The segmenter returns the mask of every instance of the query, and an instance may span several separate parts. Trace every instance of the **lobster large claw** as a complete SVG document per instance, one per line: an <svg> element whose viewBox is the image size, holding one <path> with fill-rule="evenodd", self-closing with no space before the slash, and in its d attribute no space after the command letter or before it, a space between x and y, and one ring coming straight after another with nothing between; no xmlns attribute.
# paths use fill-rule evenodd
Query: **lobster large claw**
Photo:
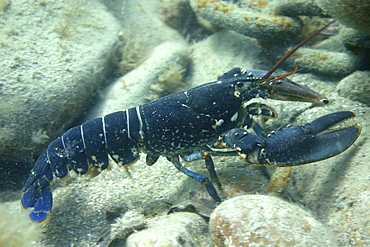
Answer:
<svg viewBox="0 0 370 247"><path fill-rule="evenodd" d="M361 126L356 124L338 129L330 129L334 126L355 116L354 112L346 111L340 111L320 117L311 122L301 126L288 127L281 129L272 132L265 138L248 133L245 129L234 129L229 131L222 136L222 142L227 146L236 149L239 154L250 164L271 166L276 167L286 167L305 164L329 158L339 154L349 148L355 141L358 137L361 131Z"/></svg>

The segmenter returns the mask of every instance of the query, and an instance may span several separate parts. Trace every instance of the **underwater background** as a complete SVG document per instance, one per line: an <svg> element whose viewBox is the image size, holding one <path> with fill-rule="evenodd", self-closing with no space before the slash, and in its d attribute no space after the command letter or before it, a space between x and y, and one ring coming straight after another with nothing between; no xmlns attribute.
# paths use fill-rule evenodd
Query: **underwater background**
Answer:
<svg viewBox="0 0 370 247"><path fill-rule="evenodd" d="M0 246L370 246L370 166L367 161L370 145L368 140L370 93L369 51L370 47L370 3L366 0L292 0L244 0L236 1L198 0L105 0L0 0L0 238ZM326 96L331 103L323 106L309 103L254 99L275 108L279 118L263 122L265 128L270 131L290 125L302 125L328 113L344 110L353 111L357 116L354 121L362 125L362 132L355 144L344 153L329 159L293 168L286 191L273 196L268 188L270 179L264 168L251 166L238 157L215 157L214 162L223 187L222 198L225 202L218 207L208 195L204 187L176 170L170 162L162 158L153 166L146 166L144 155L134 164L122 168L115 164L96 177L78 176L71 171L68 179L55 180L53 185L54 205L50 221L42 227L30 222L27 211L20 209L21 189L37 157L46 149L47 145L70 128L91 119L147 103L158 98L215 80L224 73L235 67L269 70L287 51L333 19L337 20L297 51L278 68L276 74L286 74L297 66L299 70L288 78ZM203 160L186 164L192 171L207 174Z"/></svg>

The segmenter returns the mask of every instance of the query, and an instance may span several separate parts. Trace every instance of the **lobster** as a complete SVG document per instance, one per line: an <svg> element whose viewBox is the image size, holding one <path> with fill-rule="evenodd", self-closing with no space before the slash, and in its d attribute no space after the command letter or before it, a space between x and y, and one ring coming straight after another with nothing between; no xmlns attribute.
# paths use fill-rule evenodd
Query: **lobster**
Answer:
<svg viewBox="0 0 370 247"><path fill-rule="evenodd" d="M350 147L360 134L361 129L359 125L350 126L343 130L338 130L321 135L321 133L333 125L354 116L352 112L340 112L321 117L304 126L290 127L277 131L268 138L262 137L260 126L253 121L253 116L258 115L273 117L276 113L263 105L245 104L253 98L256 98L328 103L325 97L286 78L295 71L282 75L272 75L277 67L299 47L309 39L307 39L289 52L269 71L259 70L245 71L239 68L235 68L219 77L217 81L201 85L179 93L173 94L127 110L117 112L85 122L68 130L60 137L50 143L46 149L38 158L22 190L21 204L24 209L31 208L30 217L33 222L46 222L51 213L53 198L49 186L54 178L64 178L71 169L81 176L92 170L100 172L108 167L110 156L117 164L125 165L137 161L141 152L146 153L146 165L154 165L160 156L165 156L177 169L193 179L204 184L209 194L218 202L222 202L212 182L220 185L211 156L216 155L241 155L248 163L278 166L304 164L336 155ZM210 178L187 169L180 163L179 156L186 161L204 159ZM215 151L216 143L235 149L229 152ZM252 127L258 135L247 134L246 129ZM321 147L305 150L306 145ZM339 144L333 148L329 145L334 141ZM284 145L288 140L290 145Z"/></svg>

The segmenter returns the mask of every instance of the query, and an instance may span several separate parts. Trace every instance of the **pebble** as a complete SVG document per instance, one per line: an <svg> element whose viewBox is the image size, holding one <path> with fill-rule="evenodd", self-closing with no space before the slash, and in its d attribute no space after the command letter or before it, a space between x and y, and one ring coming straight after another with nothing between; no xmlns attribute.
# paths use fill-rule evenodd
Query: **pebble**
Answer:
<svg viewBox="0 0 370 247"><path fill-rule="evenodd" d="M324 16L324 15L323 11L319 8L314 0L291 0L289 1L272 1L267 7L267 11L281 15L290 16L290 17L307 16Z"/></svg>
<svg viewBox="0 0 370 247"><path fill-rule="evenodd" d="M334 18L338 20L345 25L356 29L364 34L370 34L370 28L368 24L370 21L370 16L369 14L370 8L368 0L357 0L354 5L354 2L350 0L316 0L317 5Z"/></svg>
<svg viewBox="0 0 370 247"><path fill-rule="evenodd" d="M370 106L370 71L355 71L355 72L344 78L338 83L337 88L338 94L341 96L346 97L352 100L356 100Z"/></svg>
<svg viewBox="0 0 370 247"><path fill-rule="evenodd" d="M365 34L361 33L355 29L342 26L340 30L339 34L345 45L350 48L364 48L369 49L370 47L370 32L369 34ZM364 61L366 64L367 58L367 56ZM366 52L365 55L366 57Z"/></svg>
<svg viewBox="0 0 370 247"><path fill-rule="evenodd" d="M261 47L255 39L251 38L229 30L222 30L191 46L189 55L192 62L192 75L189 79L189 86L194 87L215 80L225 72L236 67L240 67L245 69L254 68L262 60L260 59L261 53Z"/></svg>
<svg viewBox="0 0 370 247"><path fill-rule="evenodd" d="M351 149L336 157L314 164L293 167L293 174L286 193L290 200L310 208L311 214L298 206L270 196L249 196L246 202L246 216L239 217L239 223L245 220L256 224L242 233L245 238L261 221L266 223L254 234L255 246L263 246L293 243L298 246L309 241L317 240L316 246L336 246L336 237L342 246L369 246L368 227L369 190L367 153L370 148L363 137L368 136L368 106L339 94L335 87L339 79L334 77L339 68L325 65L322 59L317 59L308 50L309 62L308 67L321 66L325 68L331 67L335 70L326 72L331 77L323 77L303 70L289 77L329 97L330 103L322 107L313 106L309 103L287 102L283 104L270 100L262 102L275 108L279 113L279 119L266 122L266 126L276 129L287 124L300 125L328 113L344 109L356 112L364 133ZM118 246L125 245L128 235L131 243L143 244L143 238L153 245L155 238L161 242L179 246L211 246L209 231L202 217L207 217L216 205L203 186L180 173L162 156L154 166L147 167L143 156L137 163L125 169L114 166L92 179L76 176L66 184L58 179L53 187L54 205L51 219L47 226L41 245L68 246L72 245L89 246L102 245L101 236L109 230L114 231L113 240ZM203 32L201 36L187 36L172 29L160 22L155 16L165 13L176 18L164 8L148 8L150 2L161 5L168 1L148 1L144 4L137 1L104 1L115 6L110 10L117 19L112 27L117 27L117 21L122 28L111 30L111 36L98 37L107 40L106 48L111 56L113 46L118 48L117 69L113 72L120 75L115 94L108 90L103 92L100 115L116 110L122 110L168 93L167 86L172 90L185 89L214 80L223 73L235 67L267 69L271 67L262 64L263 59L272 63L272 48L284 53L288 45L279 45L277 39L268 42L240 34L237 29L227 27L215 33ZM227 206L228 198L248 194L267 194L268 178L263 168L253 169L238 157L215 157L214 162L223 187L219 194ZM215 9L216 4L225 4L231 8L230 1L195 1L191 3L209 3L208 7L191 6L199 19L213 13L221 16L226 24L233 22L227 14L234 13L234 8L227 13ZM167 215L170 205L189 204L189 201L200 203L202 210L195 213L175 213ZM207 174L203 160L185 165L196 172ZM42 143L49 133L37 130L32 139ZM236 13L249 13L251 7L234 6ZM165 60L174 65L176 73L165 73L172 71L171 67L160 68ZM230 204L227 215L242 211ZM181 30L197 20L193 13ZM129 220L119 216L127 211L135 214ZM265 17L271 15L262 5L257 8ZM0 218L9 226L13 221L5 216ZM10 66L18 67L17 60L10 60ZM266 220L270 216L277 220L272 224ZM13 6L13 2L4 11L5 16ZM94 54L85 58L93 63ZM213 231L223 224L212 224ZM230 240L236 236L229 228ZM42 102L59 103L47 98ZM186 82L171 85L169 81ZM46 114L48 121L57 121ZM352 67L344 64L347 72ZM326 59L332 64L335 59ZM312 236L317 229L321 232ZM266 1L252 1L259 4ZM49 4L58 2L42 1ZM216 236L212 233L215 240L221 235ZM81 56L80 50L75 57ZM188 5L186 11L192 11ZM63 42L64 48L70 48ZM202 13L207 8L208 14ZM327 242L322 239L327 235ZM211 16L206 19L214 21ZM185 0L177 0L183 4ZM92 45L97 40L91 40ZM118 42L111 45L113 40ZM118 108L112 109L122 103ZM289 12L289 7L284 10ZM130 92L136 97L131 97Z"/></svg>
<svg viewBox="0 0 370 247"><path fill-rule="evenodd" d="M92 102L92 94L105 83L103 79L110 71L113 51L118 40L119 24L99 1L86 1L82 4L74 1L43 1L34 2L24 1L12 1L0 15L0 47L1 51L0 68L1 79L0 116L0 169L3 169L4 180L12 181L0 186L2 188L8 188L12 183L16 185L23 180L22 173L22 167L28 173L30 167L24 166L33 162L35 157L45 148L47 144L64 132L86 109Z"/></svg>
<svg viewBox="0 0 370 247"><path fill-rule="evenodd" d="M300 246L338 246L336 239L330 230L318 221L308 212L296 205L275 197L263 195L247 195L233 198L224 202L215 209L210 218L210 232L214 246L222 247L223 246Z"/></svg>
<svg viewBox="0 0 370 247"><path fill-rule="evenodd" d="M358 67L359 61L359 57L354 54L350 53L340 52L335 52L323 50L307 48L301 48L292 55L292 59L297 66L305 72L310 72L322 74L336 77L345 76L351 74Z"/></svg>
<svg viewBox="0 0 370 247"><path fill-rule="evenodd" d="M278 16L272 15L246 7L242 8L234 4L223 1L195 0L191 0L190 2L193 9L199 16L207 20L213 24L228 29L233 30L244 35L253 37L261 40L286 39L293 36L294 34L299 32L301 28L300 24L290 17L284 16Z"/></svg>
<svg viewBox="0 0 370 247"><path fill-rule="evenodd" d="M105 89L103 93L105 96L88 117L90 119L103 116L110 113L127 109L140 105L161 97L167 94L174 93L179 87L183 86L183 82L182 78L187 64L187 45L183 42L164 42L153 49L153 50L148 56L146 60L135 69L129 72L117 80Z"/></svg>
<svg viewBox="0 0 370 247"><path fill-rule="evenodd" d="M210 240L209 236L207 233L207 223L202 217L194 213L178 212L163 217L158 220L154 220L148 223L148 228L139 232L133 234L128 237L126 244L127 247L142 247L163 246L174 247L178 246L189 247L198 246L200 247L205 246L209 246Z"/></svg>
<svg viewBox="0 0 370 247"><path fill-rule="evenodd" d="M370 185L369 181L370 173L370 167L367 160L368 153L370 149L370 144L367 139L369 135L369 128L370 114L365 107L355 109L354 104L348 109L352 109L358 116L355 121L360 123L363 128L361 135L354 145L343 153L335 157L316 163L294 167L288 189L293 200L303 205L313 212L318 220L329 227L337 237L341 246L370 246L370 227L369 223L370 215L369 209L370 205ZM347 108L348 99L344 98L336 104ZM315 114L312 110L305 113L308 115Z"/></svg>
<svg viewBox="0 0 370 247"><path fill-rule="evenodd" d="M41 227L36 224L32 223L28 218L29 211L21 210L19 206L19 202L15 201L11 202L0 202L0 246L7 247L11 247L15 246L20 247L24 247L41 246L35 243L43 238L43 231Z"/></svg>

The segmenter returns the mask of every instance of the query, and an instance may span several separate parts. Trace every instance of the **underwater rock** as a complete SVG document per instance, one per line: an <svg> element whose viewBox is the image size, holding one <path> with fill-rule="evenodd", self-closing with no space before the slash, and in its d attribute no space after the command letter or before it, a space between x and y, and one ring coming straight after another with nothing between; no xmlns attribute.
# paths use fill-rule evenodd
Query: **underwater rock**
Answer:
<svg viewBox="0 0 370 247"><path fill-rule="evenodd" d="M29 211L21 210L19 207L19 200L14 202L0 203L0 246L14 246L21 247L38 246L42 246L36 241L40 241L43 236L43 229L38 225L33 223L29 220L28 215Z"/></svg>
<svg viewBox="0 0 370 247"><path fill-rule="evenodd" d="M349 169L342 173L343 177L342 181L338 181L338 186L333 192L329 200L330 204L330 208L322 208L318 210L326 219L324 222L328 225L337 236L343 246L370 246L370 237L368 233L370 232L370 227L369 223L370 215L369 209L370 205L370 182L369 184L370 168L366 156L370 147L369 142L365 143L362 141L359 145L364 144L353 159L350 165L347 166ZM364 136L369 135L368 131L364 131ZM337 170L337 174L341 174L340 167ZM328 198L320 197L326 199Z"/></svg>
<svg viewBox="0 0 370 247"><path fill-rule="evenodd" d="M113 239L118 238L130 229L141 231L145 226L139 227L144 223L148 223L148 219L158 220L165 215L172 204L177 205L180 201L199 200L196 192L207 193L203 185L191 179L177 170L167 159L161 157L155 165L147 167L144 156L134 164L130 166L120 167L113 165L110 170L105 170L98 176L92 179L85 176L78 177L74 174L70 174L73 179L66 185L60 186L53 191L54 203L52 214L48 224L44 244L53 244L57 246L67 246L71 243L77 242L81 246L95 246L104 233L111 229ZM204 167L204 161L195 162L194 167ZM112 219L110 212L116 212L117 218ZM167 226L171 228L170 221L166 221ZM63 181L57 180L57 184L62 185ZM199 215L190 218L199 220ZM122 217L118 215L123 213L128 212ZM139 215L143 215L145 219L140 219ZM130 216L130 220L124 220ZM202 173L207 172L202 169Z"/></svg>
<svg viewBox="0 0 370 247"><path fill-rule="evenodd" d="M316 2L320 8L321 8L331 16L336 19L340 22L348 27L354 28L360 32L364 34L370 34L370 29L369 25L370 19L370 4L368 0L359 0L355 1L349 0L316 0Z"/></svg>
<svg viewBox="0 0 370 247"><path fill-rule="evenodd" d="M202 217L194 213L182 212L176 212L178 213L173 213L158 219L152 219L148 224L148 228L133 234L128 237L126 245L128 247L141 246L141 247L164 246L179 246L190 247L195 246L204 247L209 246L210 239L206 230L207 228L207 223Z"/></svg>
<svg viewBox="0 0 370 247"><path fill-rule="evenodd" d="M302 39L308 35L302 34L304 30L312 30L311 34L319 28L312 23L298 19L298 16L304 15L311 16L313 15L322 17L325 16L314 1L304 1L300 0L292 1L276 1L271 4L267 2L260 5L251 3L250 6L244 5L236 5L223 1L192 0L191 5L198 16L199 23L204 19L211 23L215 27L220 27L237 32L246 36L256 38L260 43L269 45L269 42L276 43L275 47L265 48L266 56L276 53L278 57L276 63L282 55L281 50L286 48L280 44L283 42L297 42L297 36L304 35ZM360 57L351 53L322 50L313 48L300 48L289 60L294 62L298 67L306 72L313 72L325 75L345 76L350 74L359 67ZM320 20L319 23L328 23L329 21ZM257 58L255 63L262 60ZM293 62L290 62L291 68L293 67ZM301 25L305 27L302 30ZM283 67L287 68L285 63Z"/></svg>
<svg viewBox="0 0 370 247"><path fill-rule="evenodd" d="M301 16L324 16L324 15L323 11L319 8L315 2L315 0L290 0L288 1L272 1L272 3L268 5L266 11L277 14L282 15L294 17Z"/></svg>
<svg viewBox="0 0 370 247"><path fill-rule="evenodd" d="M351 48L353 47L355 48L357 47L370 49L370 33L368 34L363 34L358 31L357 30L352 28L348 28L344 26L341 26L339 34L345 45ZM366 56L366 61L368 60Z"/></svg>
<svg viewBox="0 0 370 247"><path fill-rule="evenodd" d="M355 71L355 72L348 76L342 79L337 86L337 90L339 95L346 97L352 100L356 100L366 104L370 107L370 71Z"/></svg>
<svg viewBox="0 0 370 247"><path fill-rule="evenodd" d="M89 120L95 117L100 117L113 112L125 110L148 102L174 92L180 91L184 85L183 80L188 61L188 46L184 38L176 31L167 25L155 14L157 3L156 1L146 1L144 7L140 2L134 1L127 1L123 2L109 2L109 6L122 26L122 30L120 33L120 41L117 47L117 53L118 59L116 62L121 77L102 90L100 102L99 101L85 120Z"/></svg>
<svg viewBox="0 0 370 247"><path fill-rule="evenodd" d="M307 48L300 48L287 61L293 60L296 65L305 72L310 72L322 74L336 77L345 76L351 74L358 66L360 59L359 57L353 54L344 52L335 52L324 50L315 49Z"/></svg>
<svg viewBox="0 0 370 247"><path fill-rule="evenodd" d="M116 61L120 75L122 75L136 68L148 58L153 49L164 42L172 42L185 43L185 39L175 30L171 28L163 22L155 12L157 1L145 1L141 4L140 1L111 1L104 4L110 4L110 9L118 20L122 27L120 34L120 41L117 46L117 53L118 61Z"/></svg>
<svg viewBox="0 0 370 247"><path fill-rule="evenodd" d="M196 13L201 17L209 21L214 25L235 31L241 34L259 39L259 40L290 39L296 34L300 32L301 26L299 22L289 17L285 16L272 15L256 9L252 9L245 6L242 8L236 5L223 1L195 0L191 0L191 6Z"/></svg>
<svg viewBox="0 0 370 247"><path fill-rule="evenodd" d="M66 130L69 126L91 103L93 92L104 83L102 78L111 71L112 55L118 38L119 26L115 20L98 1L40 1L36 2L22 1L12 1L1 16L0 33L1 58L0 63L1 82L0 105L0 165L11 167L16 163L29 164L34 161L34 156L38 154L46 147L47 143L54 139ZM17 175L10 177L8 183L13 179L17 183L24 179Z"/></svg>
<svg viewBox="0 0 370 247"><path fill-rule="evenodd" d="M370 227L369 222L370 214L369 210L370 204L369 196L370 186L369 180L370 172L370 167L368 163L368 153L370 149L370 143L366 140L369 135L368 123L370 120L370 114L367 107L360 103L345 98L339 97L331 102L328 106L329 109L323 109L319 111L323 114L339 108L351 110L357 114L356 121L360 123L363 127L362 133L354 145L342 154L323 161L317 162L311 164L293 167L293 171L288 188L290 195L295 202L302 204L312 212L318 220L328 226L336 236L341 246L368 246L370 243ZM300 116L300 119L306 119L317 116L319 110L310 109Z"/></svg>
<svg viewBox="0 0 370 247"><path fill-rule="evenodd" d="M255 39L245 36L230 30L222 30L191 46L190 58L192 62L191 75L189 85L192 87L211 81L215 81L220 76L224 73L236 67L240 67L247 70L256 67L261 60L260 56L261 54L261 47Z"/></svg>
<svg viewBox="0 0 370 247"><path fill-rule="evenodd" d="M309 213L297 205L289 203L276 197L261 195L248 195L233 198L220 204L212 214L210 220L210 231L213 243L216 246L289 246L338 246L334 236L331 231L319 222Z"/></svg>
<svg viewBox="0 0 370 247"><path fill-rule="evenodd" d="M71 178L66 185L61 179L54 182L54 205L50 221L45 231L44 245L65 246L75 245L84 246L107 246L102 241L109 231L116 231L111 235L114 242L111 246L123 246L128 235L132 234L130 238L131 243L142 243L144 238L150 242L157 239L164 242L169 240L180 245L190 243L194 246L211 246L204 220L196 213L175 213L166 215L171 205L186 204L190 201L196 201L206 208L205 212L212 211L216 204L203 186L180 172L162 156L155 165L149 167L145 163L145 154L140 159L133 165L122 167L113 164L111 168L104 171L98 176L92 179L72 173ZM164 95L174 90L186 89L213 80L234 67L270 69L270 66L260 66L261 60L271 59L270 50L277 44L275 39L263 54L259 41L230 30L223 30L208 37L202 36L196 39L185 37L158 21L147 7L155 1L104 1L114 5L114 15L123 27L120 31L116 64L119 69L113 72L120 75L125 74L110 89L102 93L103 103L98 105L99 116L118 110L124 110ZM344 174L346 161L354 154L349 152L347 158L331 159L322 162L329 163L329 167L321 170L319 165L304 165L309 172L304 172L298 183L312 194L299 194L293 182L287 193L297 192L294 201L303 203L321 216L325 207L331 209L332 217L323 221L328 222L344 244L349 240L354 244L367 242L356 239L366 239L366 226L367 212L365 207L368 197L365 178L369 177L366 171L360 179L361 183L359 189L364 190L359 198L352 194L359 193L354 183L350 191L345 191L346 184L341 184L340 176L331 177L332 167L339 164ZM275 107L279 114L279 119L264 123L269 127L275 129L294 123L298 119L303 124L327 113L342 109L352 110L357 113L366 112L368 108L355 108L361 103L337 96L335 88L336 81L325 80L310 73L296 73L288 77L297 82L308 86L330 98L330 104L320 107L314 107L308 103L289 102L283 103L271 100L262 102ZM215 157L214 162L223 187L219 194L223 200L248 193L266 193L268 178L262 167L253 167L247 164L238 157ZM307 220L316 224L314 229L323 229L325 235L329 231L317 222L312 216L299 207L282 201L283 209L279 208L291 219L297 210L307 217L297 219L297 223L307 224ZM333 180L343 191L344 210L338 209L329 194L336 185L326 188ZM207 175L203 160L185 164L188 169ZM273 208L276 198L266 197L248 205L252 208L258 208L261 203L268 202L268 209ZM298 235L309 228L297 229L291 224L287 235L275 237L285 240L289 237ZM40 141L47 137L47 133L39 130L33 138ZM317 179L317 185L310 187L314 182L319 172L321 176L329 176L331 181ZM365 151L358 156L363 163L367 156ZM167 234L165 229L178 231L171 235ZM284 44L283 48L278 47L282 52L288 46ZM319 197L324 191L328 197ZM277 232L273 228L269 236ZM355 218L350 214L359 214ZM320 242L313 245L325 245ZM355 201L356 198L366 203ZM359 148L356 142L354 149ZM358 218L364 214L363 220ZM328 233L329 239L334 238ZM196 238L202 238L203 243ZM285 210L285 206L292 211ZM123 218L131 216L129 220ZM348 228L345 223L351 224ZM255 1L261 3L266 1Z"/></svg>
<svg viewBox="0 0 370 247"><path fill-rule="evenodd" d="M350 48L365 48L370 49L370 28L368 24L370 21L370 4L368 0L361 0L354 2L350 0L316 0L316 2L323 10L325 12L344 25L340 27L340 31L339 33L345 45ZM366 56L365 61L368 60Z"/></svg>
<svg viewBox="0 0 370 247"><path fill-rule="evenodd" d="M0 13L1 15L4 10L5 12L5 10L10 3L10 0L1 0L0 3Z"/></svg>
<svg viewBox="0 0 370 247"><path fill-rule="evenodd" d="M93 115L88 117L91 118L95 117L100 117L113 112L125 110L148 102L161 97L167 94L173 93L181 87L183 83L182 79L187 63L187 46L185 42L173 42L169 41L163 43L155 48L145 61L137 68L129 72L117 80L104 90L104 99L97 106L96 110L93 110Z"/></svg>

